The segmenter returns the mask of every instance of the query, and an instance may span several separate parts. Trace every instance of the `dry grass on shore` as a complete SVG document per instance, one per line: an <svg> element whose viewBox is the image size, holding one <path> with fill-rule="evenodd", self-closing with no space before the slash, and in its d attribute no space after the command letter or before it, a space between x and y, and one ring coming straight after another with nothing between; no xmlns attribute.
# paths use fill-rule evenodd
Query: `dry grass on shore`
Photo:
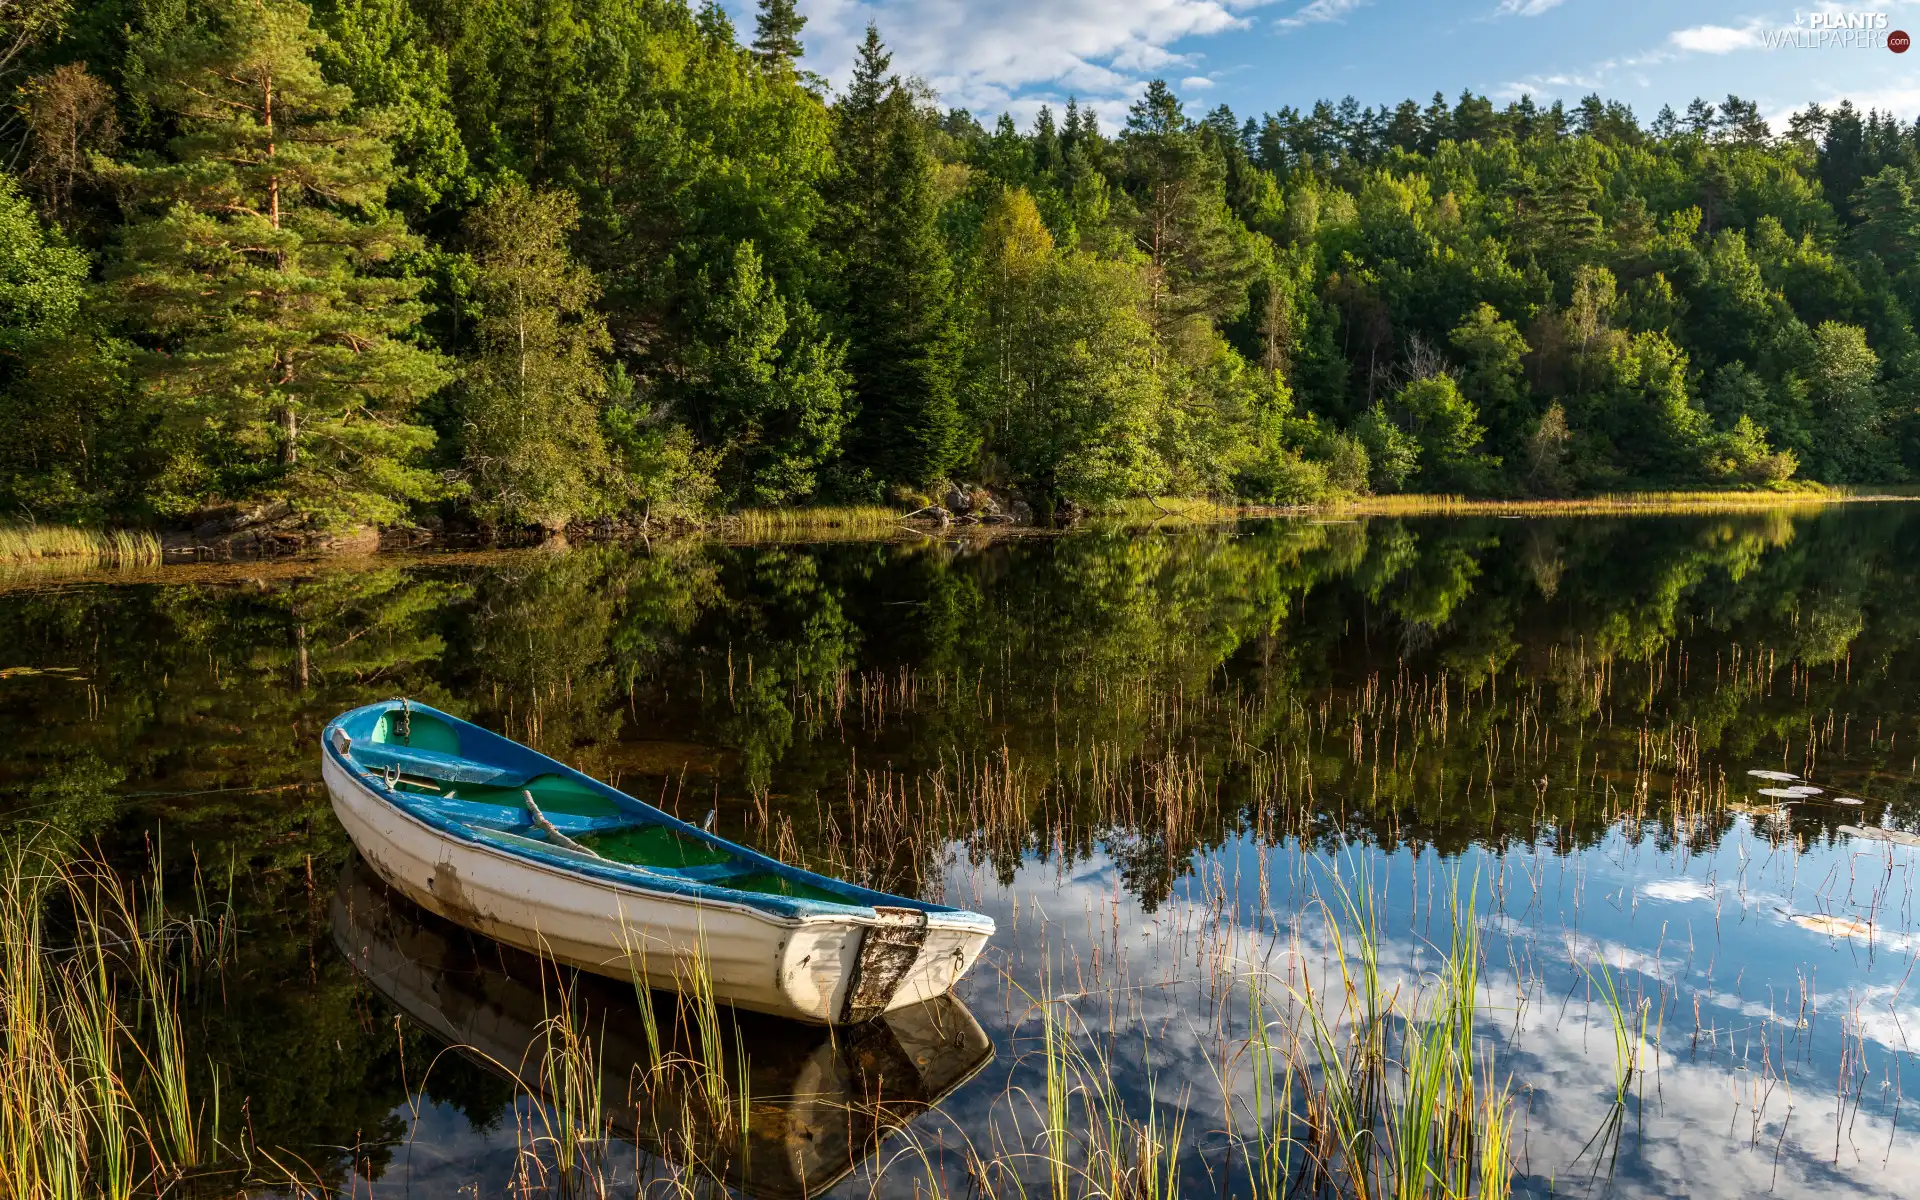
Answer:
<svg viewBox="0 0 1920 1200"><path fill-rule="evenodd" d="M1662 514L1706 513L1820 505L1849 501L1914 498L1890 493L1859 494L1844 488L1809 485L1798 489L1781 491L1650 491L1601 494L1587 497L1546 499L1481 499L1456 495L1416 494L1363 496L1322 506L1319 510L1358 515L1401 516L1436 515L1443 516L1488 514L1549 516L1629 513Z"/></svg>
<svg viewBox="0 0 1920 1200"><path fill-rule="evenodd" d="M1920 491L1898 488L1878 488L1868 491L1812 483L1781 490L1670 490L1609 493L1573 498L1529 499L1477 498L1451 494L1392 494L1359 496L1300 506L1235 505L1206 498L1138 497L1112 501L1097 511L1096 520L1129 524L1219 524L1245 517L1282 516L1306 513L1391 517L1501 515L1544 516L1717 513L1814 506L1843 502L1920 499Z"/></svg>

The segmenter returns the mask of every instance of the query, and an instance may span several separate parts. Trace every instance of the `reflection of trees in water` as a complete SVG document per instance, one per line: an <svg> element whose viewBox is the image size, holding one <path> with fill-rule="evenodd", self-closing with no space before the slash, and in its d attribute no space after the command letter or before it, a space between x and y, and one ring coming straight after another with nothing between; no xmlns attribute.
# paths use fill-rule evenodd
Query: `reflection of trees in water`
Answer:
<svg viewBox="0 0 1920 1200"><path fill-rule="evenodd" d="M195 1095L213 1095L212 1063L219 1063L222 1096L245 1096L222 1111L222 1139L234 1146L243 1120L261 1145L366 1145L371 1160L399 1129L389 1114L404 1096L392 1028L370 1024L359 985L344 963L312 951L324 932L324 912L312 907L310 863L331 863L344 849L317 783L314 750L323 721L350 705L398 691L443 700L429 672L447 648L438 627L467 589L441 577L398 570L360 570L283 583L75 589L52 596L9 597L0 607L0 642L42 665L74 667L85 681L0 690L0 727L10 746L0 777L26 787L4 801L17 820L51 820L80 837L103 837L123 863L144 863L150 837L162 848L170 892L190 904L196 868L209 896L232 903L241 935L241 961L222 976L185 1026Z"/></svg>
<svg viewBox="0 0 1920 1200"><path fill-rule="evenodd" d="M1545 819L1556 842L1587 844L1615 818L1618 792L1642 766L1637 741L1643 724L1663 746L1685 743L1722 758L1779 757L1783 740L1805 742L1807 713L1822 685L1795 697L1726 688L1700 673L1700 658L1723 646L1774 647L1782 671L1795 648L1815 662L1908 654L1913 560L1894 554L1909 518L1899 510L1850 510L1789 519L1782 514L1668 521L1391 521L1349 526L1271 525L1237 537L1089 538L999 547L972 558L915 557L919 573L969 578L970 619L940 624L917 661L930 674L908 719L795 744L780 761L775 787L790 797L845 795L848 759L885 762L907 775L937 768L939 753L1008 749L1030 777L1027 835L979 849L1007 869L1022 853L1087 850L1099 842L1100 813L1045 799L1064 747L1099 742L1119 747L1136 770L1185 742L1220 779L1211 841L1246 823L1247 795L1235 796L1234 764L1217 751L1233 724L1259 718L1193 703L1210 692L1257 691L1268 716L1353 696L1371 676L1446 683L1462 716L1444 739L1403 747L1399 762L1362 780L1335 756L1313 766L1324 793L1341 798L1352 831L1455 848L1477 839L1531 838ZM1519 778L1505 758L1491 777L1481 760L1513 737L1515 724L1553 723L1553 754L1587 768L1571 808L1544 811L1535 777ZM1206 840L1169 845L1157 829L1108 830L1120 859L1163 885ZM851 814L795 801L786 807L802 846L834 841ZM869 647L905 642L895 616L847 594ZM1872 704L1841 676L1826 705ZM1272 742L1305 736L1278 721L1258 733ZM1121 702L1128 689L1137 689L1167 704Z"/></svg>

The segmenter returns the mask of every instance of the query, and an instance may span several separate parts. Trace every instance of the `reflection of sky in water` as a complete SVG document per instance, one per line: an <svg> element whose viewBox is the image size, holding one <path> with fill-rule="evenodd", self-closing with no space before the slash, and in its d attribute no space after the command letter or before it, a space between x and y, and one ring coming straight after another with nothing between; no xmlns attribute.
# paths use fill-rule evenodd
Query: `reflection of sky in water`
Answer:
<svg viewBox="0 0 1920 1200"><path fill-rule="evenodd" d="M1383 974L1404 983L1441 959L1423 937L1445 938L1446 899L1453 872L1480 877L1484 1022L1515 1082L1520 1133L1515 1155L1536 1188L1583 1186L1597 1156L1589 1142L1606 1121L1613 1093L1611 1018L1588 982L1604 961L1624 996L1650 1000L1649 1039L1660 1043L1623 1128L1612 1187L1620 1195L1905 1194L1920 1162L1920 1137L1895 1127L1900 1072L1920 1020L1920 1001L1906 985L1915 957L1910 894L1916 851L1877 843L1776 849L1744 822L1708 854L1687 854L1616 835L1580 856L1473 853L1457 864L1401 853L1346 861L1374 872L1384 929ZM1151 1065L1115 1054L1122 1088L1143 1104L1150 1086L1164 1102L1189 1090L1189 1137L1204 1146L1220 1123L1220 1070L1223 1012L1238 1036L1245 997L1220 1000L1210 951L1230 956L1238 970L1273 967L1296 947L1315 966L1329 949L1318 917L1298 921L1298 943L1256 927L1259 846L1240 840L1184 881L1161 911L1146 915L1115 886L1114 873L1098 860L1061 880L1051 863L1028 863L1011 891L982 888L978 903L1000 921L999 960L1019 984L1036 991L1050 961L1056 992L1087 986L1078 1008L1091 1024L1149 1048ZM1001 1003L1006 984L982 977L969 992L976 1013L1005 1048L1022 1012ZM1290 874L1284 852L1269 864L1274 911L1299 913L1312 885ZM989 1119L993 1087L979 1082L947 1104L948 1119L972 1129ZM1835 1143L1842 1047L1865 1044L1865 1076L1850 1072L1846 1115ZM1809 914L1862 923L1872 934L1838 938L1794 921ZM1106 949L1105 980L1089 980L1097 944ZM1114 977L1113 948L1125 947L1129 978ZM962 872L951 883L963 895L977 882ZM1013 896L1027 896L1016 931ZM1138 998L1114 1004L1107 987Z"/></svg>
<svg viewBox="0 0 1920 1200"><path fill-rule="evenodd" d="M882 1150L882 1193L912 1195L922 1161L963 1179L956 1144L1017 1146L1034 1135L1043 1086L1034 995L1068 996L1136 1116L1185 1110L1188 1194L1218 1193L1228 1152L1222 1132L1222 1086L1248 1104L1245 975L1302 969L1322 986L1331 945L1311 897L1325 894L1325 863L1337 861L1350 882L1371 874L1383 930L1382 973L1388 986L1412 987L1441 961L1452 880L1477 881L1485 966L1481 979L1482 1030L1513 1079L1520 1192L1600 1193L1611 1163L1613 1196L1906 1195L1920 1172L1920 1135L1899 1093L1920 1008L1908 978L1916 960L1911 893L1917 850L1878 843L1774 847L1744 819L1710 851L1696 854L1614 834L1587 852L1564 858L1525 849L1458 860L1357 852L1307 867L1286 848L1268 858L1269 917L1259 917L1260 846L1237 839L1184 877L1170 900L1149 914L1123 888L1114 862L1101 852L1068 868L1029 858L1007 888L961 862L948 869L948 898L994 915L1001 934L962 994L999 1049L998 1062ZM476 1177L504 1179L514 1159L512 1131L474 1132L452 1111L426 1106L414 1145L397 1151L381 1193L437 1194ZM1649 1001L1647 1069L1620 1129L1617 1156L1595 1135L1607 1124L1613 1089L1614 1032L1594 984L1604 963L1627 1002ZM837 1193L857 1196L874 1185L870 1166ZM1848 1094L1843 1115L1838 1097L1844 1054ZM1045 1188L1037 1163L1028 1182Z"/></svg>

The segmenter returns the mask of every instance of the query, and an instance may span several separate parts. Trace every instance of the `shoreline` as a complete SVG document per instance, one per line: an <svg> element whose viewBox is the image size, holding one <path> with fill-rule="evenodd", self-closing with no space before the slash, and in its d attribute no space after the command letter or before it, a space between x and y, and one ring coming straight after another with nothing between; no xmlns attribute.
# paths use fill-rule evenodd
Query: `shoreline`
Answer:
<svg viewBox="0 0 1920 1200"><path fill-rule="evenodd" d="M1920 490L1856 492L1822 488L1781 492L1631 492L1552 500L1483 499L1433 494L1390 495L1303 506L1222 505L1208 500L1165 497L1127 500L1067 527L1048 527L1009 523L938 526L909 520L875 521L872 508L859 509L861 520L845 521L836 508L783 510L777 526L732 515L710 524L654 534L625 529L538 541L488 544L472 538L425 541L412 536L342 539L333 548L287 553L225 556L167 543L155 535L43 526L62 549L29 557L0 557L0 588L101 578L125 583L294 577L321 567L365 562L385 568L429 563L474 564L590 546L618 544L667 545L780 545L903 540L988 541L1011 537L1058 536L1077 531L1219 526L1243 520L1333 518L1646 516L1735 514L1865 503L1920 502Z"/></svg>

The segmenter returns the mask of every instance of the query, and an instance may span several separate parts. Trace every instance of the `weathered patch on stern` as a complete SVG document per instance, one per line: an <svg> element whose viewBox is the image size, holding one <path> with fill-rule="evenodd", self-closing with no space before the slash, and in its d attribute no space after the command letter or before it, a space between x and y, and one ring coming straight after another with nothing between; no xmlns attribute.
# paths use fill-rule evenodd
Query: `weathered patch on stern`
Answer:
<svg viewBox="0 0 1920 1200"><path fill-rule="evenodd" d="M900 984L915 964L927 937L927 918L924 912L905 908L875 907L881 923L865 927L859 955L843 1004L840 1021L849 1024L866 1021L885 1012Z"/></svg>

